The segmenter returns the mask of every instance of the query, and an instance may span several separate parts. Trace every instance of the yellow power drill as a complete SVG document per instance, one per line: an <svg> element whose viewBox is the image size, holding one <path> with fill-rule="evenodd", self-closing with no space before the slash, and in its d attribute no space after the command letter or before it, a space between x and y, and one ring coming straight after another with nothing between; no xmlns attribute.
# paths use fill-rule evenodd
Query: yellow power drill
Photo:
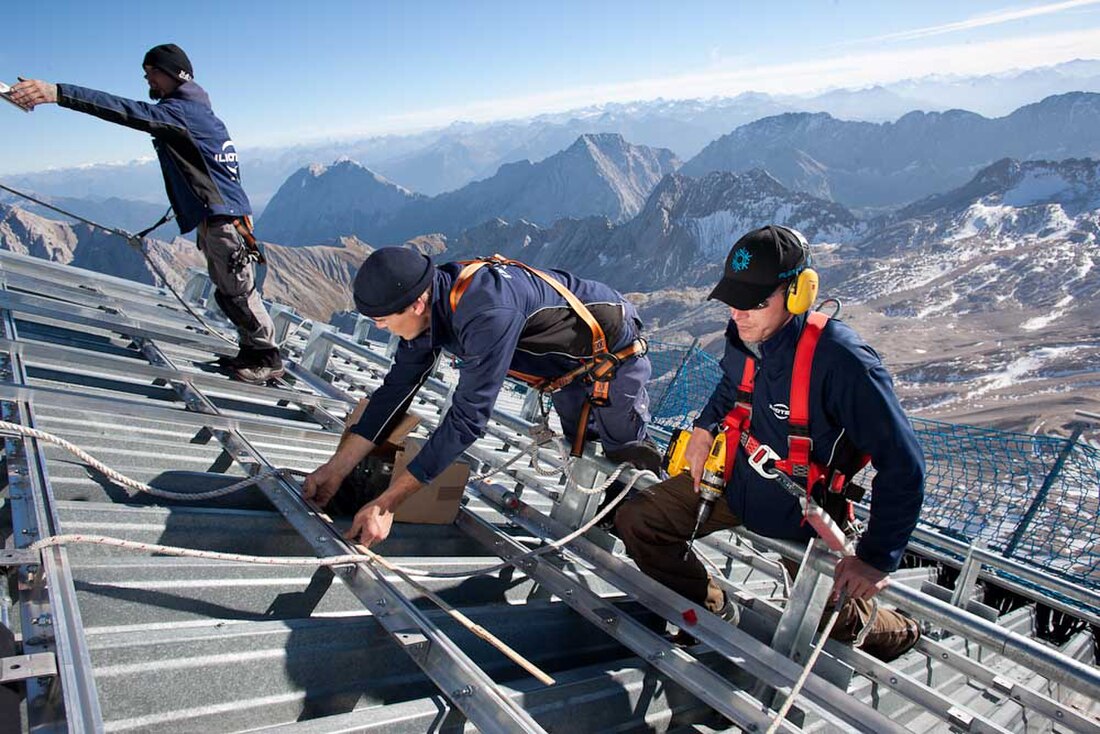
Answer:
<svg viewBox="0 0 1100 734"><path fill-rule="evenodd" d="M699 488L700 497L693 530L691 534L685 558L692 552L693 542L699 530L711 515L714 505L722 496L725 488L726 446L726 434L718 431L704 465ZM686 449L691 436L689 431L678 429L674 435L665 456L666 471L672 477L691 470L685 462Z"/></svg>

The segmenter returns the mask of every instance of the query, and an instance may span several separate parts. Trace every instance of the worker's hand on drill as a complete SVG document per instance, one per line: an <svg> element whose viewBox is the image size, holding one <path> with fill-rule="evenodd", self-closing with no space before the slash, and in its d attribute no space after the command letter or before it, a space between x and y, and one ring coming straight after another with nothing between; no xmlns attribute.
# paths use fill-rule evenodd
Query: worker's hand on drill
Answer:
<svg viewBox="0 0 1100 734"><path fill-rule="evenodd" d="M57 103L57 85L39 80L26 80L19 76L19 82L11 87L10 99L17 104L29 110L40 104Z"/></svg>
<svg viewBox="0 0 1100 734"><path fill-rule="evenodd" d="M356 514L351 527L344 537L369 548L373 544L385 540L389 535L394 519L394 513L383 506L378 499L363 506Z"/></svg>
<svg viewBox="0 0 1100 734"><path fill-rule="evenodd" d="M705 464L714 442L714 436L708 431L698 427L693 429L692 433L684 452L684 460L689 469L693 482L694 489L698 492Z"/></svg>
<svg viewBox="0 0 1100 734"><path fill-rule="evenodd" d="M842 594L846 594L849 598L868 601L889 584L888 574L868 564L854 555L843 557L836 565L834 571L834 583L830 598L831 603L836 603Z"/></svg>

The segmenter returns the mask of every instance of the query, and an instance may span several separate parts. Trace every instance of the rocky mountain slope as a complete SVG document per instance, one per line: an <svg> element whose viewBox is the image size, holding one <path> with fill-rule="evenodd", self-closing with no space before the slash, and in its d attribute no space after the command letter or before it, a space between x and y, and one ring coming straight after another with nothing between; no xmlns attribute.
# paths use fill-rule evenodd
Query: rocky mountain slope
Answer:
<svg viewBox="0 0 1100 734"><path fill-rule="evenodd" d="M257 233L267 240L289 244L310 244L340 235L350 235L381 244L396 244L418 235L437 232L452 235L496 217L512 220L524 219L547 226L564 217L606 216L616 222L636 215L660 178L680 165L672 152L633 145L617 135L584 135L563 151L537 163L526 161L504 165L494 176L449 193L430 198L413 195L353 162L344 162L332 167L304 169L291 177L272 200L257 224Z"/></svg>
<svg viewBox="0 0 1100 734"><path fill-rule="evenodd" d="M154 283L154 274L141 254L118 236L107 234L83 224L71 224L48 219L14 206L0 204L0 248L57 262L150 284ZM326 321L333 312L351 308L350 285L354 273L372 249L355 238L342 238L333 244L295 248L272 245L266 247L269 267L263 293L265 298L292 305L301 315ZM177 288L183 285L191 267L205 269L205 260L192 242L180 237L169 242L153 239L147 240L151 257Z"/></svg>
<svg viewBox="0 0 1100 734"><path fill-rule="evenodd" d="M927 199L875 224L864 236L835 245L815 245L824 295L841 297L844 317L876 347L892 370L906 409L918 415L1026 431L1066 430L1077 408L1100 409L1100 254L1100 163L1089 159L1058 162L1004 160L986 168L960 189ZM698 336L712 350L719 353L726 314L719 304L705 304L706 288L646 293L637 297L641 311L650 321L657 338L684 342Z"/></svg>
<svg viewBox="0 0 1100 734"><path fill-rule="evenodd" d="M286 180L256 223L256 235L264 240L293 246L314 244L347 235L373 240L385 230L399 210L409 204L424 198L384 178L351 160L342 160L327 166L315 165L300 169Z"/></svg>
<svg viewBox="0 0 1100 734"><path fill-rule="evenodd" d="M914 111L893 122L879 124L839 120L825 113L786 114L755 121L719 138L686 163L680 172L698 177L712 171L742 171L760 167L765 169L788 187L840 202L851 208L894 207L965 184L979 170L1001 158L1042 159L1100 156L1100 94L1076 92L1052 97L1027 105L1004 117L992 119L960 110L927 113Z"/></svg>
<svg viewBox="0 0 1100 734"><path fill-rule="evenodd" d="M862 234L864 227L843 206L787 189L765 172L757 170L742 174L714 173L697 180L677 174L666 176L649 197L643 210L633 219L617 226L605 219L562 220L546 229L525 221L510 224L498 219L464 232L450 247L455 257L470 257L498 252L537 265L562 268L590 277L600 278L625 291L645 291L707 283L717 277L729 247L744 232L772 221L784 221L817 241L839 242L852 240Z"/></svg>

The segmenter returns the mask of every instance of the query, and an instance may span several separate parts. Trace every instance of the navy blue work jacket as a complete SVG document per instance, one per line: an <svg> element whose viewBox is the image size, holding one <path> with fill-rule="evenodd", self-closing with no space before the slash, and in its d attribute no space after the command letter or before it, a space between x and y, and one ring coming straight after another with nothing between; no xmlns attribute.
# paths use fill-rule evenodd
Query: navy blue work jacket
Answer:
<svg viewBox="0 0 1100 734"><path fill-rule="evenodd" d="M914 432L894 393L892 381L876 352L845 324L830 318L817 346L810 379L809 405L813 460L829 465L846 442L861 453L868 454L877 473L873 480L870 519L857 547L858 557L878 569L889 573L897 568L922 506L925 469L923 455ZM751 433L761 442L772 447L782 458L787 456L789 402L795 347L807 317L796 316L761 346L761 357L757 363L752 405ZM815 536L808 524L803 524L799 501L774 481L763 478L750 467L741 447L724 498L748 529L766 536L804 542ZM720 363L724 374L694 425L713 431L734 405L746 358L750 356L732 319L727 328L725 353Z"/></svg>
<svg viewBox="0 0 1100 734"><path fill-rule="evenodd" d="M430 374L441 349L455 356L460 377L450 407L420 453L410 463L407 470L420 481L428 482L435 478L484 432L498 394L510 369L539 377L556 378L580 365L578 357L592 355L592 338L589 329L550 285L516 266L486 266L477 271L453 313L448 299L461 265L450 262L436 268L431 293L431 322L429 330L413 340L400 340L392 367L352 431L375 443L386 436ZM564 271L543 270L561 282L586 305L603 328L611 351L621 349L637 337L640 324L634 316L634 308L616 291L603 283L582 279Z"/></svg>
<svg viewBox="0 0 1100 734"><path fill-rule="evenodd" d="M190 232L210 215L239 217L251 214L250 203L241 185L237 152L224 124L214 113L207 93L195 82L184 82L170 95L154 104L123 98L104 92L68 84L58 84L58 105L151 134L163 175L170 204L175 212L181 235Z"/></svg>

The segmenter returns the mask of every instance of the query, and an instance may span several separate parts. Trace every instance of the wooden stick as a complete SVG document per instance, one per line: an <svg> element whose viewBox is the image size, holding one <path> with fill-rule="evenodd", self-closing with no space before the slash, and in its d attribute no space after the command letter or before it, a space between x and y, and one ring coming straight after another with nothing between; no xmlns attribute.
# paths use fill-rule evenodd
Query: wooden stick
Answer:
<svg viewBox="0 0 1100 734"><path fill-rule="evenodd" d="M497 649L503 654L545 685L550 686L557 682L550 676L483 627L470 619L460 611L456 609L425 586L414 579L383 557L361 544L353 543L353 547L360 553L370 557L380 565L396 574L423 594L465 628ZM310 500L303 500L317 516L332 526L332 518Z"/></svg>
<svg viewBox="0 0 1100 734"><path fill-rule="evenodd" d="M419 591L468 630L498 649L503 654L545 685L555 685L555 680L550 676L483 627L470 619L463 613L456 609L425 586L412 578L381 556L369 550L366 546L355 544L356 550L365 555L369 555L385 568L396 574Z"/></svg>

